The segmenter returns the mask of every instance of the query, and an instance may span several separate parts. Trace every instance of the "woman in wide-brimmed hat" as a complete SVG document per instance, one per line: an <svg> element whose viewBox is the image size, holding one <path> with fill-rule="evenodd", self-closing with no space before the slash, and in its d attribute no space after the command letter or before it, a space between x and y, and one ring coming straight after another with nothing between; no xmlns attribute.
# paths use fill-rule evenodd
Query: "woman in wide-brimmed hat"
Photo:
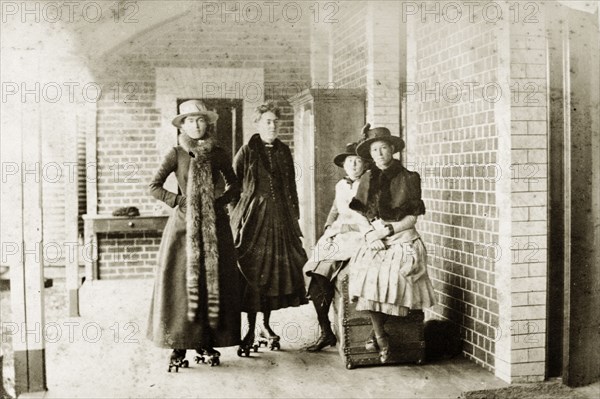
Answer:
<svg viewBox="0 0 600 399"><path fill-rule="evenodd" d="M219 116L210 110L199 100L192 100L181 103L180 112L171 122L181 130L178 145L170 149L150 184L150 194L176 210L169 218L164 230L158 256L158 262L147 335L158 346L174 349L169 369L188 366L185 357L186 349L196 349L200 356L209 355L212 364L218 364L219 353L213 347L236 346L240 340L240 308L239 285L240 278L231 231L225 205L239 198L240 186L231 166L230 155L216 143L214 136L214 124ZM170 173L175 173L181 194L172 193L162 187ZM218 183L223 177L227 188L223 191Z"/></svg>
<svg viewBox="0 0 600 399"><path fill-rule="evenodd" d="M390 355L389 341L384 327L387 315L406 316L410 309L420 309L435 305L434 291L426 269L426 251L422 241L415 227L417 217L425 213L425 206L421 198L421 181L418 173L409 171L392 156L404 149L404 140L391 134L385 126L371 129L368 123L363 129L363 139L357 147L357 154L366 159L373 160L375 166L361 177L357 193L348 206L364 215L370 222L372 227L364 236L364 243L350 261L349 295L357 301L356 309L370 311L374 334L366 343L367 349L379 349L381 363L386 363Z"/></svg>
<svg viewBox="0 0 600 399"><path fill-rule="evenodd" d="M324 233L318 241L309 260L304 267L305 274L308 278L307 289L316 311L321 332L316 342L305 349L309 351L319 351L328 346L334 346L337 341L332 329L328 316L329 309L334 295L334 281L340 271L362 243L364 233L369 230L370 224L364 216L349 208L349 203L356 194L360 178L368 166L368 162L364 160L356 154L357 143L350 143L345 146L345 151L337 155L333 161L337 166L343 168L347 175L336 184L334 201L326 221Z"/></svg>

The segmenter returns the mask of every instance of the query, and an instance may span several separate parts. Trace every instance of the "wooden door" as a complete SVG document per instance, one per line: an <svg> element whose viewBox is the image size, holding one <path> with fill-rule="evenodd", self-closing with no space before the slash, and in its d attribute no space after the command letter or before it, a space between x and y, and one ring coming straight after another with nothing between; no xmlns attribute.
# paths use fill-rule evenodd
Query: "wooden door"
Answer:
<svg viewBox="0 0 600 399"><path fill-rule="evenodd" d="M355 142L359 139L361 129L365 123L365 114L364 95L362 91L349 89L327 92L320 91L315 101L315 124L316 128L315 135L315 184L317 188L314 193L315 197L315 230L318 237L322 231L335 196L335 185L345 174L344 170L333 163L334 156L344 151L346 143Z"/></svg>

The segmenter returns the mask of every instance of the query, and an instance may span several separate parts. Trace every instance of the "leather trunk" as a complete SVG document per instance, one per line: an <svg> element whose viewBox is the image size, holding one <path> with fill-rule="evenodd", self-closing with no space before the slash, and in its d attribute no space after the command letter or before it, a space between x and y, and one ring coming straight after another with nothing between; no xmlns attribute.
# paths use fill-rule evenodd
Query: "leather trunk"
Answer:
<svg viewBox="0 0 600 399"><path fill-rule="evenodd" d="M338 339L338 349L347 369L352 369L359 366L381 365L378 351L367 351L364 344L368 339L372 330L372 326L368 311L356 311L356 303L350 301L348 294L348 271L345 267L337 277L335 287L335 294L333 302L334 316L334 331ZM411 310L408 316L404 317L389 316L385 326L386 330L390 337L390 359L384 364L411 363L421 364L425 361L424 314L422 310Z"/></svg>

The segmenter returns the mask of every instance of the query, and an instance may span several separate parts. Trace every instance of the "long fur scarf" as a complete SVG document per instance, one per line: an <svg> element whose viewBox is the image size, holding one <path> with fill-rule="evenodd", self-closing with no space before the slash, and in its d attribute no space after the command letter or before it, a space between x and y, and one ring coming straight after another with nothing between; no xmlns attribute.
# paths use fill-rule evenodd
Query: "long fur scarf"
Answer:
<svg viewBox="0 0 600 399"><path fill-rule="evenodd" d="M186 275L187 279L188 309L187 316L190 321L197 321L201 287L206 287L208 321L211 327L217 328L219 319L219 283L218 264L219 260L217 245L216 220L214 205L214 185L212 179L212 169L209 155L215 145L214 139L210 138L206 140L195 140L183 133L180 137L181 145L192 157L189 165L187 187L186 241L187 263Z"/></svg>

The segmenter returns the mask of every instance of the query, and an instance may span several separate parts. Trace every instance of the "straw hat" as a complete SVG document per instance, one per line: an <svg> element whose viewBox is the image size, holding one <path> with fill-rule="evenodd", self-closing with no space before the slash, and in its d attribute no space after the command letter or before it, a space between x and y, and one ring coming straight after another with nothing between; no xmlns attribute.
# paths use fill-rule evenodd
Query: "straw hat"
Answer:
<svg viewBox="0 0 600 399"><path fill-rule="evenodd" d="M184 102L179 105L179 114L172 120L172 124L177 127L180 128L184 118L190 116L203 116L207 118L207 124L214 124L218 118L218 114L212 111L209 111L206 106L202 101L198 100L189 100Z"/></svg>

